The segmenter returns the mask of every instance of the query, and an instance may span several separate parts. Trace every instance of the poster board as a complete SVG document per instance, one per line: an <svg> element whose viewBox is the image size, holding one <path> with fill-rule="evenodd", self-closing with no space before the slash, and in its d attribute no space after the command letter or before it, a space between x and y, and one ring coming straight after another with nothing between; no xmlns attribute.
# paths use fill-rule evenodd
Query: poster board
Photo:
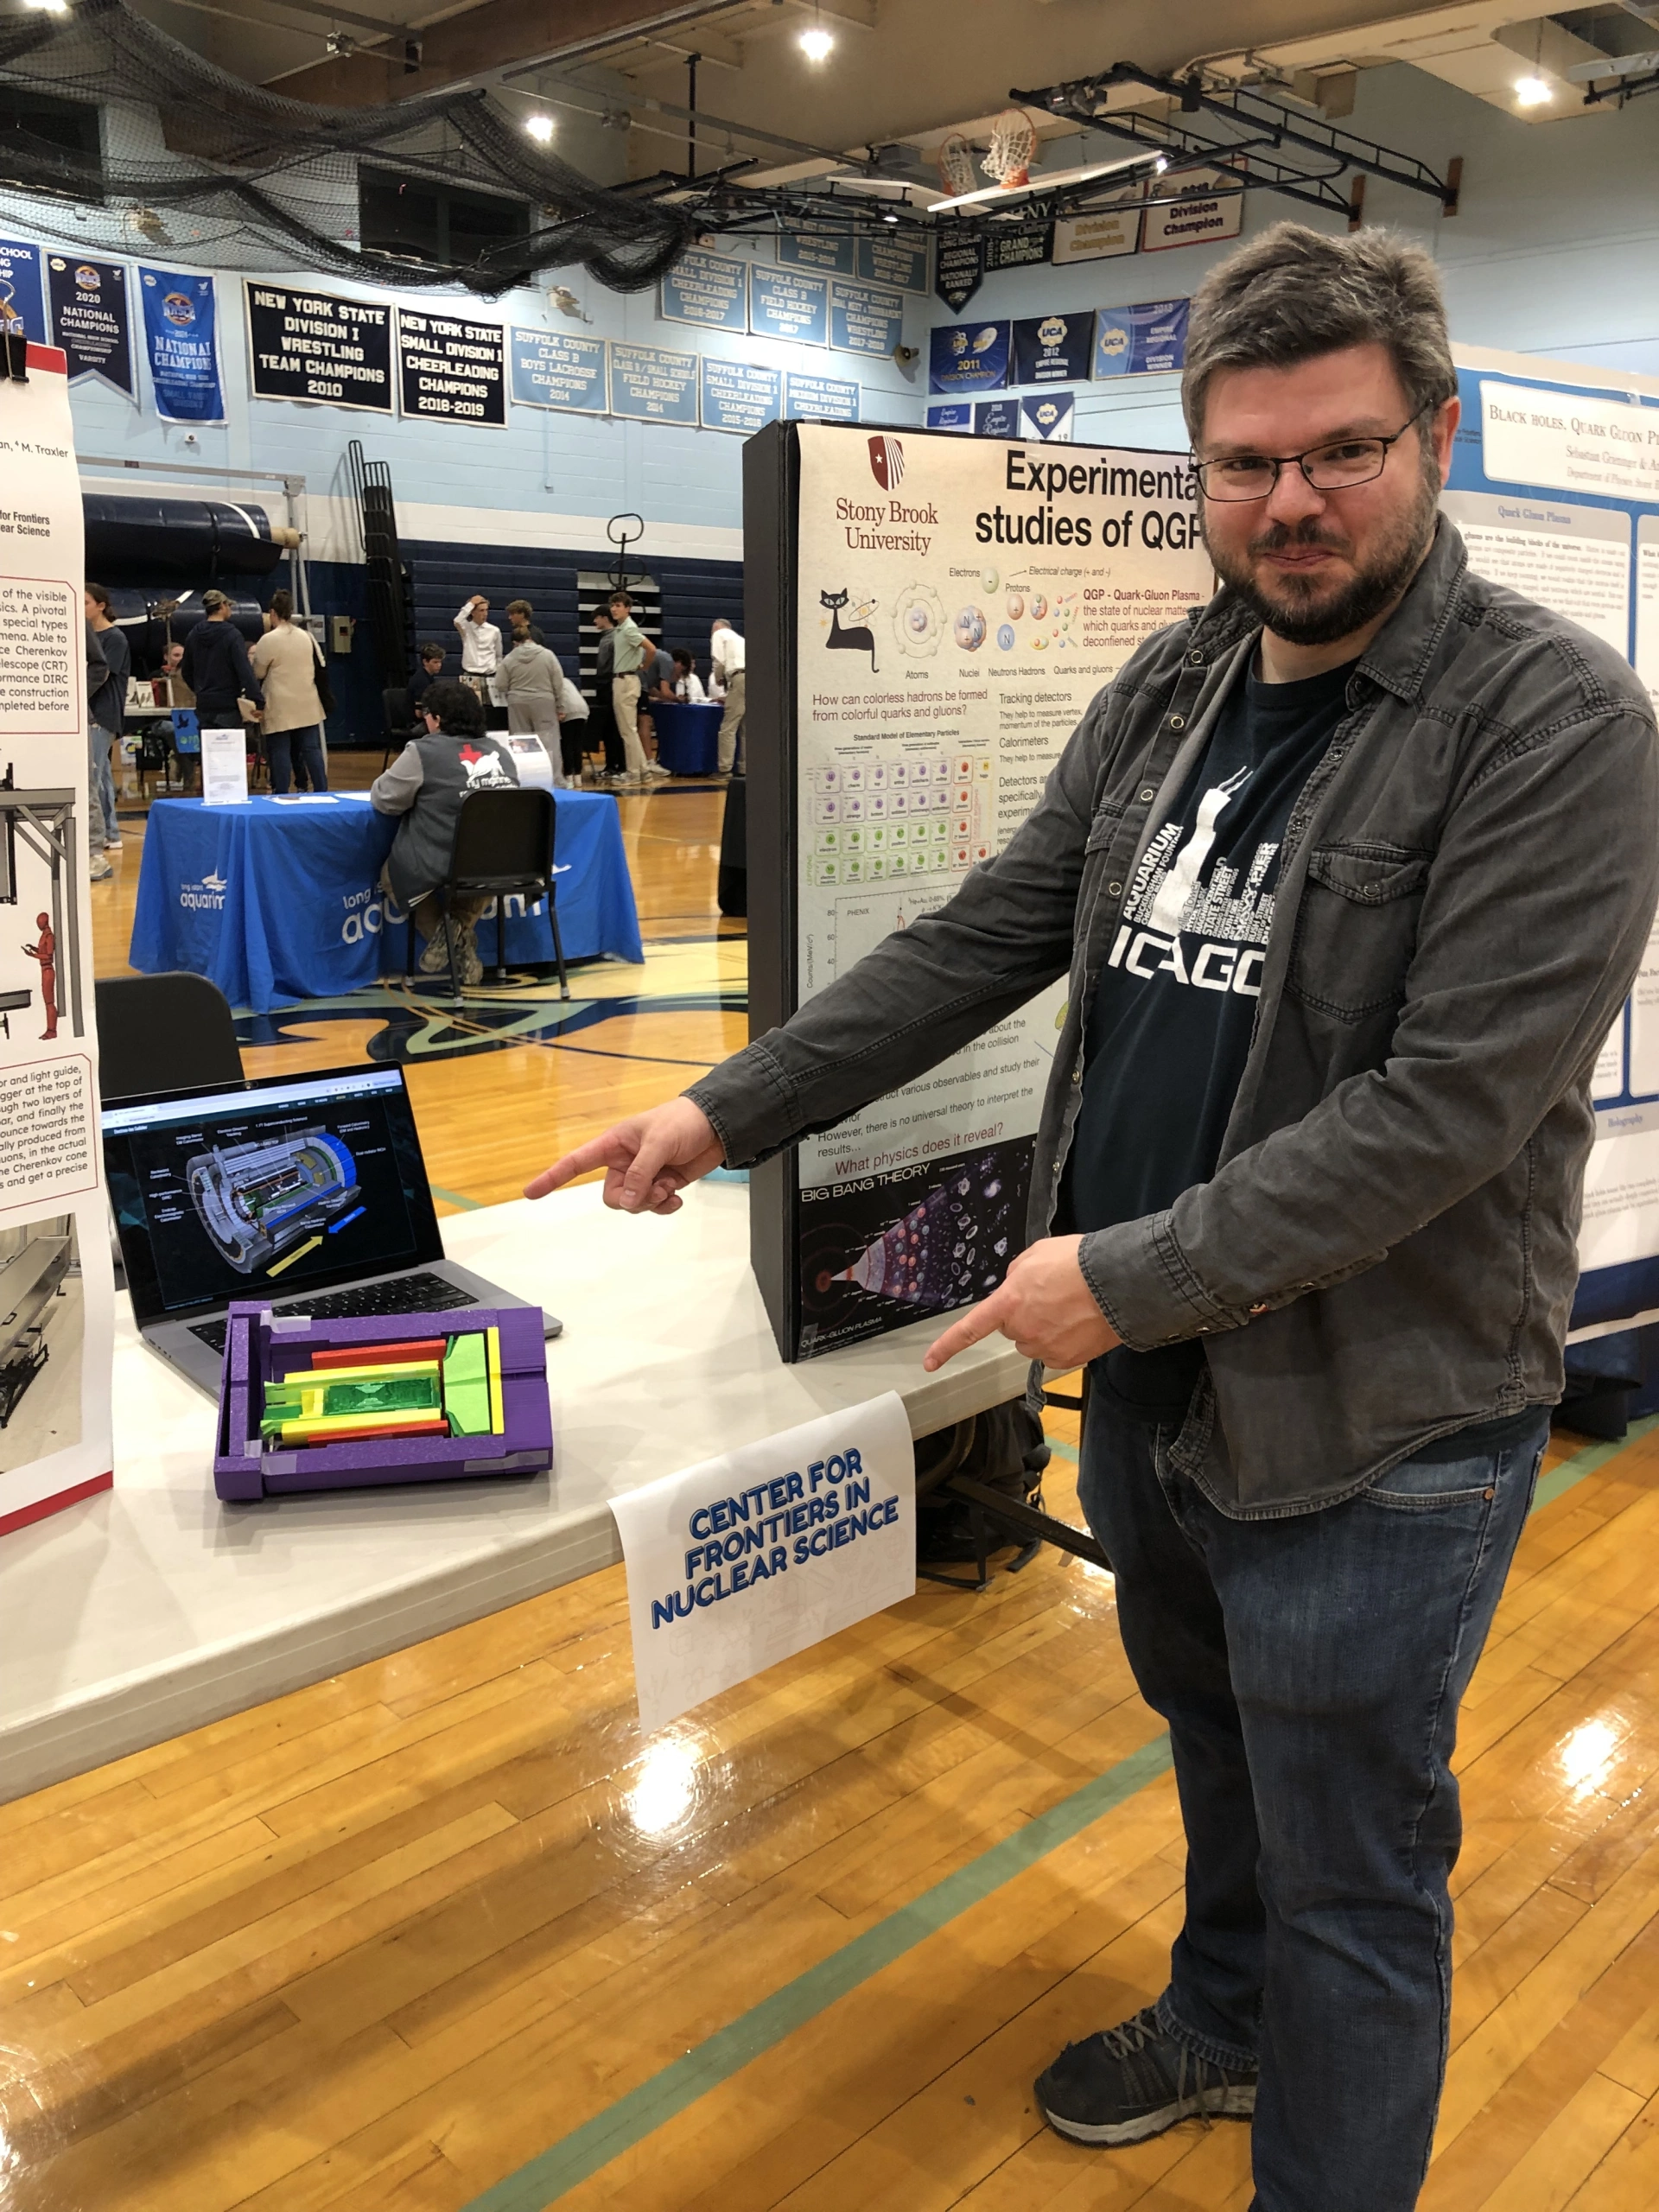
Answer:
<svg viewBox="0 0 1659 2212"><path fill-rule="evenodd" d="M1571 618L1629 659L1659 706L1659 378L1459 346L1453 348L1464 409L1443 507L1464 533L1472 569ZM1598 1133L1586 1170L1580 1246L1581 1274L1572 1318L1572 1335L1584 1337L1659 1319L1659 929L1655 929L1631 995L1605 1043L1592 1086Z"/></svg>
<svg viewBox="0 0 1659 2212"><path fill-rule="evenodd" d="M86 830L88 764L81 497L74 456L64 353L30 343L26 382L0 382L0 476L7 493L0 523L0 1536L110 1485L113 1289L99 1130Z"/></svg>
<svg viewBox="0 0 1659 2212"><path fill-rule="evenodd" d="M755 1034L784 1020L892 930L946 903L969 868L998 850L1028 813L1084 709L1144 637L1210 595L1211 570L1198 543L1196 491L1184 456L920 431L772 424L745 448L745 528L751 723L776 740L750 751L751 1001ZM1022 1242L1033 1146L1065 993L1063 979L963 1052L847 1122L751 1171L752 1260L784 1357L809 1357L964 1304L992 1287ZM899 1295L886 1260L925 1227L935 1264Z"/></svg>

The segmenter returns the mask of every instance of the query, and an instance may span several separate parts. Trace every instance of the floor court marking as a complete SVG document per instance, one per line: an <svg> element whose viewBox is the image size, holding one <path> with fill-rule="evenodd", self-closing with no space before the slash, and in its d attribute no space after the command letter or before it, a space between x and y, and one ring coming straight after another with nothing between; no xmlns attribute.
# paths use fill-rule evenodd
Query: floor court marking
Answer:
<svg viewBox="0 0 1659 2212"><path fill-rule="evenodd" d="M798 1976L461 2208L461 2212L540 2212L827 2009L1165 1774L1172 1766L1168 1737L1160 1735ZM1532 1508L1536 1514L1659 1425L1658 1414L1631 1423L1625 1438L1586 1446L1539 1480ZM1075 1464L1077 1448L1050 1437L1050 1448Z"/></svg>
<svg viewBox="0 0 1659 2212"><path fill-rule="evenodd" d="M463 2212L539 2212L825 2010L1166 1772L1171 1764L1168 1737L1160 1735L801 1974L470 2202Z"/></svg>

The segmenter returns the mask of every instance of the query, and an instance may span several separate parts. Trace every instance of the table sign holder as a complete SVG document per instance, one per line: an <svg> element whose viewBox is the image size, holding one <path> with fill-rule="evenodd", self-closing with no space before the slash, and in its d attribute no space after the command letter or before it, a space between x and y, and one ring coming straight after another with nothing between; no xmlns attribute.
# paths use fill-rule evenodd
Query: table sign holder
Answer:
<svg viewBox="0 0 1659 2212"><path fill-rule="evenodd" d="M247 734L244 725L232 728L201 728L200 736L203 804L211 806L246 803L249 798L247 762Z"/></svg>

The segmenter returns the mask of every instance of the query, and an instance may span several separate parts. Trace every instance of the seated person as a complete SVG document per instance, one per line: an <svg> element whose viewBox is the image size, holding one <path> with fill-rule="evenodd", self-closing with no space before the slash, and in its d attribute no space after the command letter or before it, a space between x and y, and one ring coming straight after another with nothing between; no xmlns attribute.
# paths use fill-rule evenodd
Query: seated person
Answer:
<svg viewBox="0 0 1659 2212"><path fill-rule="evenodd" d="M446 651L441 642L428 640L422 645L420 650L420 668L411 677L408 687L412 710L417 712L422 697L429 686L442 677Z"/></svg>
<svg viewBox="0 0 1659 2212"><path fill-rule="evenodd" d="M439 680L426 689L419 711L423 728L372 785L369 797L377 812L402 817L380 882L412 916L426 942L418 965L423 974L448 973L448 948L435 889L447 877L460 809L469 791L518 785L516 765L507 750L486 733L483 707L473 689L457 682ZM476 922L489 901L474 898L451 900L448 923L456 931L456 961L463 983L480 982L483 965L475 944Z"/></svg>
<svg viewBox="0 0 1659 2212"><path fill-rule="evenodd" d="M675 675L673 689L676 698L688 703L707 703L707 696L702 683L696 672L692 655L686 649L677 649L673 655Z"/></svg>

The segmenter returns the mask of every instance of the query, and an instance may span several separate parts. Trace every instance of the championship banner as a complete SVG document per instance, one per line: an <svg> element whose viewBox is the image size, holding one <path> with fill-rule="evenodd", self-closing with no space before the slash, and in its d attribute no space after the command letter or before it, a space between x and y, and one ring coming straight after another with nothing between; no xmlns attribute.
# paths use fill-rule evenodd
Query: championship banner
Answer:
<svg viewBox="0 0 1659 2212"><path fill-rule="evenodd" d="M1026 818L1086 706L1144 639L1210 595L1211 570L1198 541L1196 486L1185 456L941 433L775 423L745 447L746 607L749 609L751 713L778 736L750 764L751 853L778 858L751 870L753 1033L781 1022L885 938L946 904L969 870L996 854ZM783 1357L803 1359L986 1296L1023 1243L1033 1147L1066 985L1063 978L968 1047L905 1088L751 1172L752 1258Z"/></svg>
<svg viewBox="0 0 1659 2212"><path fill-rule="evenodd" d="M137 397L125 267L123 264L53 254L48 258L48 285L54 344L65 353L70 382L93 377L130 400Z"/></svg>
<svg viewBox="0 0 1659 2212"><path fill-rule="evenodd" d="M162 420L200 424L218 423L226 420L217 340L215 288L213 276L161 270L140 264L139 272L146 346L157 414Z"/></svg>
<svg viewBox="0 0 1659 2212"><path fill-rule="evenodd" d="M290 400L391 415L393 411L391 308L389 304L249 278L244 280L251 392L256 398Z"/></svg>
<svg viewBox="0 0 1659 2212"><path fill-rule="evenodd" d="M81 501L63 355L31 343L24 382L0 382L0 1536L110 1485L113 1288L99 1129L86 825L88 763Z"/></svg>
<svg viewBox="0 0 1659 2212"><path fill-rule="evenodd" d="M30 343L47 343L47 328L42 308L40 250L35 245L0 238L0 333L21 328Z"/></svg>

